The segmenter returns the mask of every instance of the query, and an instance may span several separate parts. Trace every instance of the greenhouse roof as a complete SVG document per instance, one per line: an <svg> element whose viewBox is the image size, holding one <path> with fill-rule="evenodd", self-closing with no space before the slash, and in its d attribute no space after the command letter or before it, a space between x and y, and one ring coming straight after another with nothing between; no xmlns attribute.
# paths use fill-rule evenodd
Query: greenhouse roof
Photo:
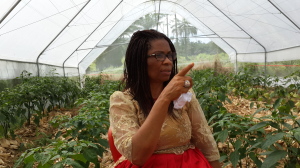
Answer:
<svg viewBox="0 0 300 168"><path fill-rule="evenodd" d="M9 79L17 77L24 69L36 76L45 75L51 69L55 68L59 74L64 74L70 76L83 75L90 64L136 20L149 13L178 14L187 20L201 32L200 36L209 38L222 48L230 57L232 61L245 62L267 62L293 60L300 59L300 1L294 0L159 0L153 1L135 0L12 0L0 0L0 79Z"/></svg>

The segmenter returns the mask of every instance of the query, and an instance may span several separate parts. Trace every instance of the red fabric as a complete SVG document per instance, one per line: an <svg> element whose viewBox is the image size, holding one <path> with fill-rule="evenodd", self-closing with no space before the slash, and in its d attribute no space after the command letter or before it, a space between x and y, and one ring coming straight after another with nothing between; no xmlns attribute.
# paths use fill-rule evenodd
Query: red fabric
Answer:
<svg viewBox="0 0 300 168"><path fill-rule="evenodd" d="M182 155L170 154L155 154L151 156L148 160L143 166L139 166L133 165L130 161L126 160L117 165L116 168L212 168L211 166L200 150L196 149L190 149L181 154Z"/></svg>
<svg viewBox="0 0 300 168"><path fill-rule="evenodd" d="M113 135L112 137L112 132L111 128L109 128L108 132L108 136L109 146L115 163L121 156L122 156L116 148L114 144Z"/></svg>

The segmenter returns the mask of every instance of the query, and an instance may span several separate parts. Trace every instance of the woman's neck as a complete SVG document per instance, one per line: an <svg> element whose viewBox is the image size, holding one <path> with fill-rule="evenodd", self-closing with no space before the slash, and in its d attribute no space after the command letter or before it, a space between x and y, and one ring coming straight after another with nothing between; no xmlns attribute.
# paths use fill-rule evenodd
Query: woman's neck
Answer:
<svg viewBox="0 0 300 168"><path fill-rule="evenodd" d="M152 97L153 99L157 99L162 91L163 89L163 83L151 83L150 86Z"/></svg>

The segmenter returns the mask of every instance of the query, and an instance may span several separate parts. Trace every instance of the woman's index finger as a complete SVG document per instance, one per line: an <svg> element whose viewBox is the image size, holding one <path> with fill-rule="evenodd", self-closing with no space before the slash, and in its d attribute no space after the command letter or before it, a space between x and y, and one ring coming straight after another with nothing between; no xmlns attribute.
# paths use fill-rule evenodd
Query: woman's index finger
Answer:
<svg viewBox="0 0 300 168"><path fill-rule="evenodd" d="M180 76L184 76L188 73L190 69L192 69L194 65L194 63L192 63L188 65L179 72L178 73L177 75Z"/></svg>

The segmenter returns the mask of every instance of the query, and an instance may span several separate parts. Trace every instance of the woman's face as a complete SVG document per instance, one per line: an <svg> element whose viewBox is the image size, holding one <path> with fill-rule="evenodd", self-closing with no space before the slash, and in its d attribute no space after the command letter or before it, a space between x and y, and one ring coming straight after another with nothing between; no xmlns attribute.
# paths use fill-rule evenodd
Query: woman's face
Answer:
<svg viewBox="0 0 300 168"><path fill-rule="evenodd" d="M170 78L173 66L173 61L167 58L163 61L159 61L154 57L156 56L152 56L147 58L148 70L148 75L150 83L162 83L169 80L169 78ZM148 51L148 55L155 54L160 54L158 53L164 54L168 54L172 53L171 49L168 42L164 39L158 39L150 41L150 48Z"/></svg>

